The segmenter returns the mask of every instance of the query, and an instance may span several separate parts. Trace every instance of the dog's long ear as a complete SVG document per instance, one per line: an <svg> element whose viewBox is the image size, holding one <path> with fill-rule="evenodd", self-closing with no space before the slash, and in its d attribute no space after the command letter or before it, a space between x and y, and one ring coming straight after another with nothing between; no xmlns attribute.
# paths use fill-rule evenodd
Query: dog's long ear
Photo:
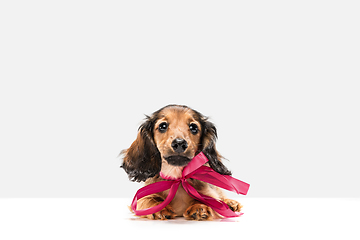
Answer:
<svg viewBox="0 0 360 240"><path fill-rule="evenodd" d="M221 174L226 175L231 175L231 171L226 168L221 161L222 157L218 152L215 145L217 138L217 132L216 128L213 123L212 123L205 118L203 117L201 122L202 126L202 135L201 140L200 149L205 155L209 160L209 164L212 169Z"/></svg>
<svg viewBox="0 0 360 240"><path fill-rule="evenodd" d="M154 120L150 117L147 116L146 120L139 128L137 138L128 149L122 151L121 154L124 155L123 162L121 166L126 172L130 180L139 182L144 181L149 178L154 176L160 172L161 168L161 156L154 142L153 137Z"/></svg>

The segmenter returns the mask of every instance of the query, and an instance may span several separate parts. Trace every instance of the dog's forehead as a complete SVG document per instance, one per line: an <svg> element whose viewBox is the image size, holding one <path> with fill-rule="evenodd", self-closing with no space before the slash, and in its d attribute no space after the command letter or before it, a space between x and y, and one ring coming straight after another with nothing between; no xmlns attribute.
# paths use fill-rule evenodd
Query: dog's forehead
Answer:
<svg viewBox="0 0 360 240"><path fill-rule="evenodd" d="M158 121L162 120L166 120L168 122L184 122L188 123L196 121L196 117L194 111L189 108L182 108L174 107L170 107L164 109L160 112L158 117Z"/></svg>

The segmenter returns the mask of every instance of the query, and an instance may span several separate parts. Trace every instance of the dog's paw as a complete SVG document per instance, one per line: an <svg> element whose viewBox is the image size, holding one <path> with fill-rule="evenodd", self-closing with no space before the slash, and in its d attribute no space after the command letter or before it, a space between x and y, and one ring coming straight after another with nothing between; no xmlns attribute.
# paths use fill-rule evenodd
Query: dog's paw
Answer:
<svg viewBox="0 0 360 240"><path fill-rule="evenodd" d="M236 212L240 212L243 206L238 202L234 200L229 199L225 199L224 201L229 207L232 211Z"/></svg>
<svg viewBox="0 0 360 240"><path fill-rule="evenodd" d="M154 220L162 220L173 219L177 216L176 215L174 211L171 206L167 205L165 208L160 211L153 214L147 215L145 216L149 219Z"/></svg>
<svg viewBox="0 0 360 240"><path fill-rule="evenodd" d="M204 204L195 204L186 209L183 215L186 219L191 220L198 220L196 221L205 220L212 220L214 215L214 213L212 209L208 206Z"/></svg>

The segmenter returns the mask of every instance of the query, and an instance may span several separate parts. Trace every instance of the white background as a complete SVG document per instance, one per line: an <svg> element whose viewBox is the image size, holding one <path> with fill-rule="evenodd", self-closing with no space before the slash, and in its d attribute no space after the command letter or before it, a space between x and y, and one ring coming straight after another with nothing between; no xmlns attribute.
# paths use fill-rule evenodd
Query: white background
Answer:
<svg viewBox="0 0 360 240"><path fill-rule="evenodd" d="M359 227L360 199L333 198L253 198L245 197L240 200L244 205L243 211L246 212L241 217L210 221L190 221L180 218L164 221L139 218L131 214L125 206L131 200L126 198L68 199L0 199L0 222L1 226L0 237L7 240L18 239L86 239L124 239L125 235L132 239L147 239L159 236L165 236L172 240L183 239L189 236L193 239L293 239L335 239L358 240L360 236Z"/></svg>
<svg viewBox="0 0 360 240"><path fill-rule="evenodd" d="M249 197L360 197L359 181L360 139L360 43L360 4L355 1L146 1L0 1L0 197L131 197L141 185L129 182L125 173L119 166L122 160L116 157L122 149L129 147L136 136L137 129L144 116L170 103L185 104L211 117L218 129L218 150L228 159L225 163L232 171L234 176L251 184Z"/></svg>

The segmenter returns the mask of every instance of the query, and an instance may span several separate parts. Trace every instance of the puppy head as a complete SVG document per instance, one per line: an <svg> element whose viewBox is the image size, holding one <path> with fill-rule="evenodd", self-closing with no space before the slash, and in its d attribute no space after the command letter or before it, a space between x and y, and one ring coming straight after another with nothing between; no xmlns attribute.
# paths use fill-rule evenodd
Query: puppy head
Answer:
<svg viewBox="0 0 360 240"><path fill-rule="evenodd" d="M189 108L180 106L169 106L160 111L154 126L153 136L155 144L161 154L164 163L167 163L172 166L177 166L181 167L186 165L195 155L198 149L200 143L202 126L200 120L193 110Z"/></svg>
<svg viewBox="0 0 360 240"><path fill-rule="evenodd" d="M130 147L129 149L122 151L124 158L122 166L129 176L129 179L133 181L144 181L148 178L153 177L161 171L171 176L178 177L182 170L191 160L194 156L202 151L208 157L210 167L221 174L231 175L231 173L221 162L221 158L216 149L215 144L217 137L216 128L208 119L198 112L188 107L179 105L169 105L151 114L151 116L147 116L146 120L139 128L137 138Z"/></svg>

